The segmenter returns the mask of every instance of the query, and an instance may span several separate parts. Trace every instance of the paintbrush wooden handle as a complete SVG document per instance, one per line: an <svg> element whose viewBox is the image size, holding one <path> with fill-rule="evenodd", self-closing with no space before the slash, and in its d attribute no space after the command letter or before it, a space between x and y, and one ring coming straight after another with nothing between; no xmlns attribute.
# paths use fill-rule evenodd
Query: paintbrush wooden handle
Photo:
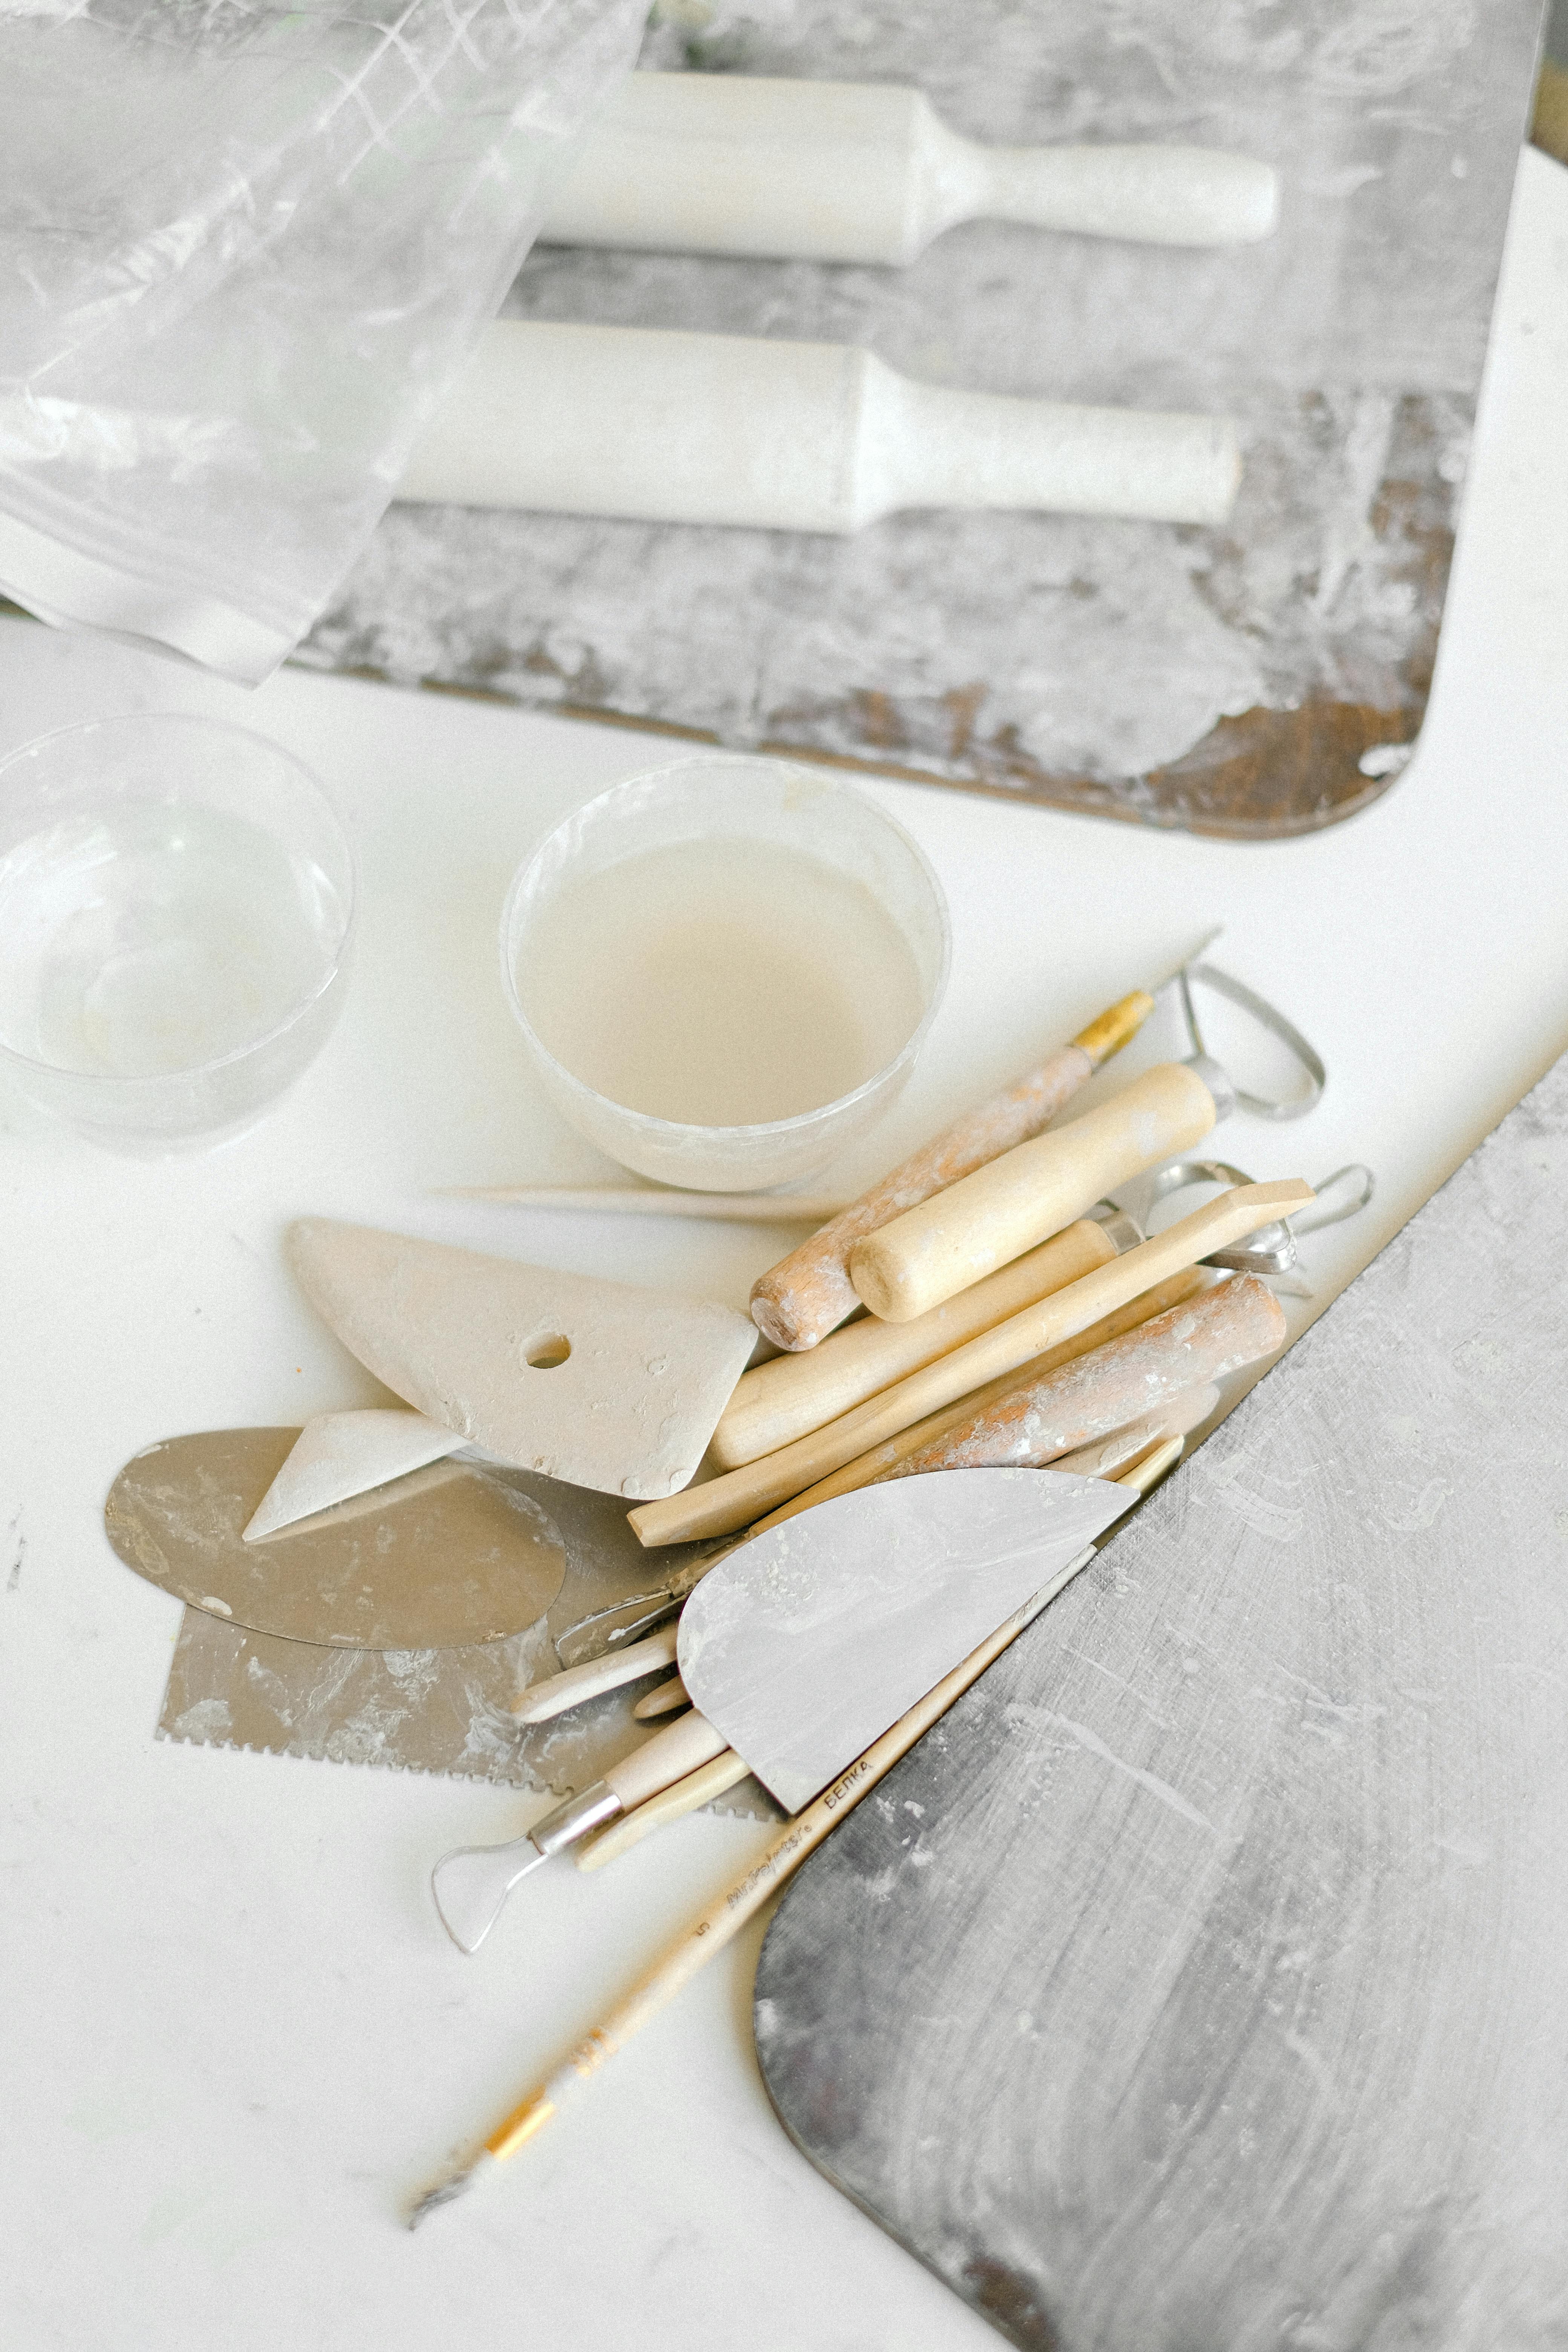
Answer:
<svg viewBox="0 0 1568 2352"><path fill-rule="evenodd" d="M1128 1179L1194 1145L1215 1126L1216 1102L1197 1073L1184 1064L1165 1064L1145 1072L1109 1102L1051 1133L1027 1140L857 1242L850 1254L849 1273L854 1290L873 1314L900 1324L923 1314L1060 1229Z"/></svg>
<svg viewBox="0 0 1568 2352"><path fill-rule="evenodd" d="M1089 1356L1034 1381L1014 1388L881 1475L889 1478L968 1467L1042 1466L1124 1424L1142 1409L1149 1412L1272 1354L1284 1345L1288 1329L1280 1305L1258 1276L1232 1277Z"/></svg>
<svg viewBox="0 0 1568 2352"><path fill-rule="evenodd" d="M731 1469L773 1451L836 1418L870 1396L1115 1257L1116 1246L1101 1226L1084 1219L927 1315L900 1326L868 1317L834 1334L810 1351L779 1356L742 1375L715 1430L709 1451L722 1468Z"/></svg>
<svg viewBox="0 0 1568 2352"><path fill-rule="evenodd" d="M752 1319L770 1340L788 1352L812 1349L855 1310L858 1302L847 1268L851 1249L873 1231L1042 1131L1094 1070L1131 1038L1153 1007L1153 996L1138 990L1110 1007L1068 1045L948 1128L901 1162L755 1283L750 1298Z"/></svg>
<svg viewBox="0 0 1568 2352"><path fill-rule="evenodd" d="M648 2022L770 1899L811 1853L1096 1554L1091 1545L947 1675L782 1832L753 1866L673 1942L605 2019L579 2043L562 2065L491 2133L467 2180L491 2161L504 2160L540 2131L564 2101ZM1181 1454L1178 1438L1118 1481L1134 1499L1155 1484ZM446 2198L443 2190L426 2201L415 2215Z"/></svg>
<svg viewBox="0 0 1568 2352"><path fill-rule="evenodd" d="M749 1769L743 1759L729 1749L609 1825L579 1849L576 1867L590 1873L615 1860L659 1828L713 1801L747 1777Z"/></svg>
<svg viewBox="0 0 1568 2352"><path fill-rule="evenodd" d="M641 1543L651 1546L736 1532L902 1431L1084 1329L1159 1282L1312 1200L1311 1187L1292 1181L1235 1187L1156 1236L959 1348L808 1436L719 1478L633 1510L627 1517Z"/></svg>

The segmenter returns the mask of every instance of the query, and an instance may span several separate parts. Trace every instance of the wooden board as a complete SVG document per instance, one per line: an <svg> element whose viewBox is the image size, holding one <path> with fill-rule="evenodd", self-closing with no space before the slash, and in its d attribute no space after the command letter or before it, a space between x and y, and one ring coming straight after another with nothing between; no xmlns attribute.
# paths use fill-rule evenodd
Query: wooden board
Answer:
<svg viewBox="0 0 1568 2352"><path fill-rule="evenodd" d="M301 653L307 663L900 773L945 784L1246 838L1306 832L1363 807L1399 772L1426 708L1507 209L1530 103L1542 0L1294 0L1287 11L1239 0L1079 0L1072 7L976 0L685 0L656 14L644 64L662 68L916 82L957 129L992 142L1160 140L1232 147L1275 162L1286 189L1281 228L1265 245L1215 254L1152 248L977 222L948 234L909 271L542 248L530 258L506 305L510 315L863 342L915 377L1022 395L1235 413L1247 427L1246 482L1231 524L1218 531L1032 515L905 514L848 539L395 507Z"/></svg>
<svg viewBox="0 0 1568 2352"><path fill-rule="evenodd" d="M1505 1121L1082 1577L805 1866L773 1921L755 1982L755 2036L767 2085L785 2126L815 2163L1017 2346L1037 2352L1161 2352L1559 2347L1568 2336L1568 1423L1563 1372L1568 1289L1560 1228L1568 1170L1568 1058Z"/></svg>

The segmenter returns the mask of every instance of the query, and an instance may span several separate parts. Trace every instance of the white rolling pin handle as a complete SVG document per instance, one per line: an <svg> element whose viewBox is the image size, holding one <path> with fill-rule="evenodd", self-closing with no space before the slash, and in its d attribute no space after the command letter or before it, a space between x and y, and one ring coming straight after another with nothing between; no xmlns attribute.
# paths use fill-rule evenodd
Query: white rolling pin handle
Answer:
<svg viewBox="0 0 1568 2352"><path fill-rule="evenodd" d="M1179 247L1220 247L1256 242L1270 235L1279 222L1279 189L1277 173L1259 160L1221 151L1153 144L973 149L966 161L984 183L968 199L966 212L1067 232Z"/></svg>
<svg viewBox="0 0 1568 2352"><path fill-rule="evenodd" d="M1241 476L1240 444L1235 421L1224 416L1079 405L961 390L910 381L872 359L867 371L855 465L855 527L900 509L929 508L1034 510L1205 525L1221 524L1230 513Z"/></svg>
<svg viewBox="0 0 1568 2352"><path fill-rule="evenodd" d="M694 1709L664 1730L653 1736L604 1774L604 1782L627 1812L721 1754L730 1744L699 1711Z"/></svg>

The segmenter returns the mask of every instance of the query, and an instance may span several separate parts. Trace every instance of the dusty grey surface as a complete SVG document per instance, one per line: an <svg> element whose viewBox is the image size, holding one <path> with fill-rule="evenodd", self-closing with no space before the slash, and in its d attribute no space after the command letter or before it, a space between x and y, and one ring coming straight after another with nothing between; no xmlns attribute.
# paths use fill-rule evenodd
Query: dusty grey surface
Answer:
<svg viewBox="0 0 1568 2352"><path fill-rule="evenodd" d="M1039 2352L1379 2352L1558 2347L1568 2341L1568 1419L1562 1381L1565 1282L1558 1223L1568 1171L1568 1060L1533 1091L1102 1555L807 1864L775 1915L755 1982L756 2042L770 2095L811 2158L1016 2345Z"/></svg>
<svg viewBox="0 0 1568 2352"><path fill-rule="evenodd" d="M1296 0L1288 11L1243 0L1086 0L1071 8L980 0L961 12L915 0L683 0L659 11L644 58L650 67L919 82L955 128L993 142L1163 140L1241 149L1276 163L1285 184L1282 226L1267 244L1215 254L1158 249L977 222L948 234L910 270L539 249L506 305L510 315L863 342L915 376L1011 394L1236 413L1247 425L1247 477L1233 522L1218 530L1033 516L908 514L847 540L396 507L304 650L307 662L677 724L740 746L772 744L1112 813L1245 835L1301 830L1340 816L1384 787L1424 711L1510 192L1530 102L1541 0Z"/></svg>

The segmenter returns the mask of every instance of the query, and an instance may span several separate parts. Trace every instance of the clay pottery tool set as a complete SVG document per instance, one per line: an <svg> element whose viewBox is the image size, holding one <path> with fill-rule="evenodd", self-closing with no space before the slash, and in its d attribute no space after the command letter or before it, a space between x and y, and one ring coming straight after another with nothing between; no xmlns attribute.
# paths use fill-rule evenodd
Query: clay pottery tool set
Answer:
<svg viewBox="0 0 1568 2352"><path fill-rule="evenodd" d="M1030 1557L1047 1580L885 1731L807 1806L745 1875L687 1930L562 2065L493 2131L477 2156L418 2200L408 2218L411 2229L472 2186L535 2136L572 2092L649 2021L778 1890L805 1858L942 1717L946 1710L1096 1555L1092 1543L1054 1570L1040 1552L1031 1552L1028 1533L1016 1517L1009 1571ZM1171 1469L1182 1448L1176 1440L1122 1477L1120 1507L1125 1509ZM1016 1514L1038 1484L1034 1481L1012 1497Z"/></svg>

